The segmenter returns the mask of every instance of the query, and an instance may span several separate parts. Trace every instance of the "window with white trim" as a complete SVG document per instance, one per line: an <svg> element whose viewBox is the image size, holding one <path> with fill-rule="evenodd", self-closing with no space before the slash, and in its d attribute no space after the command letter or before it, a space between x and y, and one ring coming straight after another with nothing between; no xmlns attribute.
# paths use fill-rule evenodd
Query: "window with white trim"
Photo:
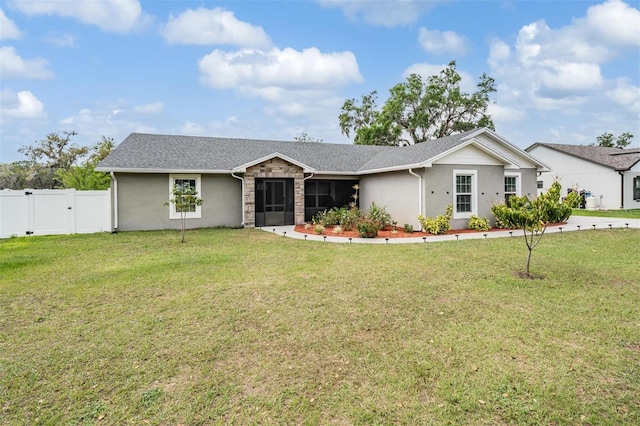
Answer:
<svg viewBox="0 0 640 426"><path fill-rule="evenodd" d="M638 177L634 177L633 182L633 190L634 200L636 201L640 201L640 176L636 176Z"/></svg>
<svg viewBox="0 0 640 426"><path fill-rule="evenodd" d="M187 174L183 175L171 174L169 177L169 199L173 198L172 192L175 185L188 185L196 190L199 197L201 193L201 176L198 174ZM193 218L201 218L201 207L195 204L191 204L187 208L185 217L188 219ZM175 204L171 203L170 206L170 219L181 219L181 213L177 208Z"/></svg>
<svg viewBox="0 0 640 426"><path fill-rule="evenodd" d="M454 210L453 219L468 218L473 215L477 215L477 170L454 170L454 186L453 190L454 194L453 201Z"/></svg>
<svg viewBox="0 0 640 426"><path fill-rule="evenodd" d="M513 196L521 196L521 180L520 178L521 174L516 172L510 173L505 173L504 180L504 195L505 203L508 203L509 198Z"/></svg>

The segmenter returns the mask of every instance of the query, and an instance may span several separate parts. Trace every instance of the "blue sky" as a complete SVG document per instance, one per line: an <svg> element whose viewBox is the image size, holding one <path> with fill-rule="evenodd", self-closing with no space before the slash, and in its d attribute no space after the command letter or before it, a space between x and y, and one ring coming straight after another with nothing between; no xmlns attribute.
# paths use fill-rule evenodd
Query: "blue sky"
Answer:
<svg viewBox="0 0 640 426"><path fill-rule="evenodd" d="M640 1L369 1L320 0L316 1L160 1L0 0L0 163L25 159L16 149L44 138L50 132L73 130L79 133L73 140L80 145L92 145L105 135L119 142L132 132L291 140L304 132L325 142L352 143L340 130L337 117L344 101L377 89L381 105L394 84L404 81L410 73L433 75L454 59L466 92L472 92L482 72L496 79L498 91L490 108L497 132L522 149L537 141L588 145L604 132L636 134L633 146L640 146Z"/></svg>

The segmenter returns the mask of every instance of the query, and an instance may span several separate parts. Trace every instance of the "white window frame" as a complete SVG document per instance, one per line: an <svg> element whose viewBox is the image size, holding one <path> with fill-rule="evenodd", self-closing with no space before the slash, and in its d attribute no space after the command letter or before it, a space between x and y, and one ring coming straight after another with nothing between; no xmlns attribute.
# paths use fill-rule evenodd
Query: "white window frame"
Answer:
<svg viewBox="0 0 640 426"><path fill-rule="evenodd" d="M515 177L516 179L516 190L515 194L511 193L509 194L512 194L516 196L521 196L522 193L521 188L521 173L519 172L505 172L503 177ZM503 190L504 195L505 203L507 199L507 192ZM505 183L503 178L503 187L504 187L506 183Z"/></svg>
<svg viewBox="0 0 640 426"><path fill-rule="evenodd" d="M196 183L196 189L199 197L201 193L201 174L169 174L169 199L174 198L172 193L175 183L175 179L188 179L192 180L195 179ZM195 212L186 212L185 216L187 219L200 218L202 217L201 206L195 205ZM181 212L176 211L176 208L174 204L170 203L169 214L169 219L181 219Z"/></svg>
<svg viewBox="0 0 640 426"><path fill-rule="evenodd" d="M453 171L453 219L467 219L474 215L478 215L478 180L477 178L478 174L477 170L461 170L457 169ZM471 176L471 212L457 212L457 187L456 182L458 176Z"/></svg>

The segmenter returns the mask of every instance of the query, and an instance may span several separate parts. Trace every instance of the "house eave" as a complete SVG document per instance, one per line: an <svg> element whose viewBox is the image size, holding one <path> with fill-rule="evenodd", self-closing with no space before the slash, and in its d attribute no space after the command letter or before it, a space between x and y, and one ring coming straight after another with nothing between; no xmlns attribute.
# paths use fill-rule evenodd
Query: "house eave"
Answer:
<svg viewBox="0 0 640 426"><path fill-rule="evenodd" d="M113 167L98 167L94 170L101 172L126 173L138 173L142 174L146 173L151 174L222 174L228 174L232 173L232 170L223 170L201 169L177 169L155 168L135 168Z"/></svg>
<svg viewBox="0 0 640 426"><path fill-rule="evenodd" d="M411 164L383 168L373 169L361 170L356 173L356 175L365 175L381 173L400 171L416 168L431 167L431 164L419 163Z"/></svg>

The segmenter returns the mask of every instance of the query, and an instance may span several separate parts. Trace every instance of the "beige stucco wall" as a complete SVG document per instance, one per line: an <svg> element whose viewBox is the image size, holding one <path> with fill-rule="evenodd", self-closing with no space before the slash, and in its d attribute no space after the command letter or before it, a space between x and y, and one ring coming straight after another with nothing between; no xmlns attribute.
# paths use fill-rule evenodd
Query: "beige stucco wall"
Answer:
<svg viewBox="0 0 640 426"><path fill-rule="evenodd" d="M380 207L386 207L386 211L390 213L393 220L397 221L398 225L411 224L418 230L420 226L417 218L419 214L419 179L406 171L392 172L373 175L360 176L360 208L366 212L373 202ZM424 172L419 171L420 175Z"/></svg>
<svg viewBox="0 0 640 426"><path fill-rule="evenodd" d="M116 173L117 185L117 200L118 230L126 231L137 230L180 229L180 219L169 219L169 206L164 205L170 198L169 190L170 186L168 174L146 174ZM236 227L241 225L242 220L241 185L240 181L228 175L201 174L202 218L187 219L186 227L191 228L196 228L222 226Z"/></svg>
<svg viewBox="0 0 640 426"><path fill-rule="evenodd" d="M433 217L443 214L448 204L455 205L453 170L475 170L477 174L477 216L490 219L492 225L495 224L491 209L492 203L504 201L504 175L511 170L505 170L503 166L493 165L448 165L436 165L426 169L426 175L424 188L425 196L425 216ZM521 183L521 195L528 195L531 199L536 193L536 169L521 169L512 171L520 173ZM453 229L461 229L467 227L468 219L453 219L451 225Z"/></svg>
<svg viewBox="0 0 640 426"><path fill-rule="evenodd" d="M494 218L491 212L492 203L504 201L504 175L511 171L506 169L501 165L436 164L429 168L416 169L412 171L422 177L422 192L420 197L418 179L407 171L403 171L360 176L360 206L365 212L373 201L378 205L385 207L400 227L406 223L413 225L418 230L420 226L417 217L420 213L420 202L422 206L422 215L433 217L444 214L447 204L454 204L454 170L475 170L477 174L477 216L489 218L494 225ZM537 173L535 169L521 169L512 171L520 174L520 195L526 195L531 198L536 196L536 181ZM468 219L452 219L451 225L455 230L467 227Z"/></svg>

